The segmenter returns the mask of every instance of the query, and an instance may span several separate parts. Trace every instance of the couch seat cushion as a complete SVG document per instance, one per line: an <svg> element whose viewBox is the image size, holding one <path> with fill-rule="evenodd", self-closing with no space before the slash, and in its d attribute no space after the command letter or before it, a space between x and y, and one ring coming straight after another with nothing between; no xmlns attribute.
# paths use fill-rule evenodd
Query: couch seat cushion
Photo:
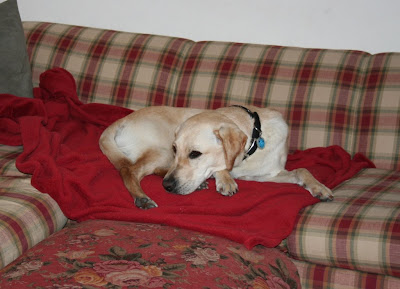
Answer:
<svg viewBox="0 0 400 289"><path fill-rule="evenodd" d="M295 229L289 237L287 244L289 252L294 258L308 262L347 269L354 269L366 272L388 275L400 277L400 172L377 169L366 169L353 178L334 190L335 200L329 203L319 203L311 207L307 207L299 216Z"/></svg>
<svg viewBox="0 0 400 289"><path fill-rule="evenodd" d="M376 289L396 289L400 288L400 279L392 276L370 273L327 266L314 264L297 260L293 260L298 270L300 277L302 288L307 288L330 289L334 288L349 289L361 288Z"/></svg>
<svg viewBox="0 0 400 289"><path fill-rule="evenodd" d="M283 253L276 249L257 246L250 252L242 246L227 239L163 225L97 220L89 220L63 229L33 248L0 272L0 287L6 284L12 288L57 288L73 288L83 286L87 288L207 288L300 288L298 275L294 265Z"/></svg>

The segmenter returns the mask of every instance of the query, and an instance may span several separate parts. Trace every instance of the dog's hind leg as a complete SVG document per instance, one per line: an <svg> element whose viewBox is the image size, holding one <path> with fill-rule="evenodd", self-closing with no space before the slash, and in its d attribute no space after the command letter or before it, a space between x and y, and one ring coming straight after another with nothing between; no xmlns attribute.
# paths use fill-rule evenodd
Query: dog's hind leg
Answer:
<svg viewBox="0 0 400 289"><path fill-rule="evenodd" d="M268 181L280 183L293 183L303 187L310 192L312 196L324 201L330 201L334 198L331 190L314 178L314 177L307 169L303 168L299 168L291 171L283 170L273 177L269 176L258 180L259 181L269 182Z"/></svg>
<svg viewBox="0 0 400 289"><path fill-rule="evenodd" d="M123 119L113 124L103 132L99 142L99 145L102 151L119 172L126 187L132 196L136 206L142 209L148 209L157 207L157 204L146 195L140 186L140 182L144 176L154 173L159 173L167 171L168 167L172 161L172 149L169 154L168 148L153 147L142 151L138 150L144 145L140 143L135 146L132 145L133 140L128 133L122 134L126 126L122 123Z"/></svg>
<svg viewBox="0 0 400 289"><path fill-rule="evenodd" d="M146 176L154 173L158 175L165 174L168 169L168 162L159 162L166 158L164 157L160 151L150 149L145 152L133 163L127 159L125 164L121 163L119 172L123 180L126 187L134 199L134 202L137 207L143 209L149 209L157 207L156 203L146 195L140 185L140 181Z"/></svg>

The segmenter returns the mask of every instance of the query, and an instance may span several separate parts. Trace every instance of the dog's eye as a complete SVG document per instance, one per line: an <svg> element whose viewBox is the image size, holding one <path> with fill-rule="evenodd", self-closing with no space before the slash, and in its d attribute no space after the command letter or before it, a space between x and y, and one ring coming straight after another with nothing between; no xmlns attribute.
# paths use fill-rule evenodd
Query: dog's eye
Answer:
<svg viewBox="0 0 400 289"><path fill-rule="evenodd" d="M176 154L176 150L177 152L176 147L175 145L174 145L173 144L172 149L174 154Z"/></svg>
<svg viewBox="0 0 400 289"><path fill-rule="evenodd" d="M192 159L193 159L197 158L202 155L202 153L198 151L191 151L189 155L189 158Z"/></svg>

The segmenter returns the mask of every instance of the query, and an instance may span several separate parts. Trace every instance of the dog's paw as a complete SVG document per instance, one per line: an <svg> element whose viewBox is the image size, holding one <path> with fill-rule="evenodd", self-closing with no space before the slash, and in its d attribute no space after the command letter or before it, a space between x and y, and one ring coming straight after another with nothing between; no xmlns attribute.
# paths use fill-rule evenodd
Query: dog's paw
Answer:
<svg viewBox="0 0 400 289"><path fill-rule="evenodd" d="M158 207L158 206L154 201L147 197L142 197L144 198L136 198L134 203L135 203L136 206L141 209L150 209Z"/></svg>
<svg viewBox="0 0 400 289"><path fill-rule="evenodd" d="M238 186L234 180L233 179L227 180L225 180L225 182L218 181L218 178L216 181L216 188L219 193L225 196L233 196L238 190Z"/></svg>
<svg viewBox="0 0 400 289"><path fill-rule="evenodd" d="M208 186L208 182L204 181L206 182L204 182L195 190L201 190L210 188Z"/></svg>
<svg viewBox="0 0 400 289"><path fill-rule="evenodd" d="M334 198L332 191L327 187L324 185L320 183L316 183L318 184L314 184L310 189L311 195L321 200L322 201L332 201Z"/></svg>

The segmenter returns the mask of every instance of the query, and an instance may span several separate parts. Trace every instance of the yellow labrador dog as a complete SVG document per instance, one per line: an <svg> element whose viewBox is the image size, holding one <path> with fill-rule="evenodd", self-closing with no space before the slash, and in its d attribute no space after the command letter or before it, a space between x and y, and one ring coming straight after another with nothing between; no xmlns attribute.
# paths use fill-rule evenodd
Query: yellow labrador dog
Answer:
<svg viewBox="0 0 400 289"><path fill-rule="evenodd" d="M156 106L141 109L115 122L104 131L99 142L101 150L120 173L125 185L133 197L136 206L142 209L154 208L158 205L144 193L140 186L140 182L143 177L152 173L164 176L163 185L168 192L185 195L207 186L206 180L212 176L215 177L217 191L226 196L231 196L239 190L234 179L239 179L266 182L294 183L304 187L315 197L325 200L334 199L331 190L316 180L307 170L302 168L291 171L286 170L288 126L279 112L266 108L234 106L212 110Z"/></svg>

